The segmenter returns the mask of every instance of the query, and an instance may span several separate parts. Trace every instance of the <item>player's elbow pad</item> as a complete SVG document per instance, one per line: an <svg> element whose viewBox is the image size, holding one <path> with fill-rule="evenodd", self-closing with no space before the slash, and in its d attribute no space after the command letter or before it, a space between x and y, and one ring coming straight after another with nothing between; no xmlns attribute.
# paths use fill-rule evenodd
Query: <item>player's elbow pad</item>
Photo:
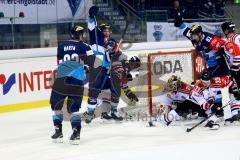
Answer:
<svg viewBox="0 0 240 160"><path fill-rule="evenodd" d="M99 58L95 56L94 55L94 60L91 62L93 62L93 66L94 68L98 68L98 67L102 66L102 60Z"/></svg>

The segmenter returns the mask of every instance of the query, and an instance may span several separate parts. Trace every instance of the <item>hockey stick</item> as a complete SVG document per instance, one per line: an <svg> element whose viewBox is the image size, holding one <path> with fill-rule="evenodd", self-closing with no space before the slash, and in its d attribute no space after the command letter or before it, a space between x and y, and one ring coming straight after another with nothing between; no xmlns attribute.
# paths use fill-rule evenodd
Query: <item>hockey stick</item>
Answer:
<svg viewBox="0 0 240 160"><path fill-rule="evenodd" d="M239 91L239 87L237 82L236 81L235 77L233 75L232 77L231 70L229 64L227 60L227 58L224 54L223 56L224 60L230 72L230 76L231 76L233 81L236 85L236 86Z"/></svg>
<svg viewBox="0 0 240 160"><path fill-rule="evenodd" d="M187 128L186 132L190 132L197 127L206 121L211 117L214 115L215 115L215 113L211 113L208 117L204 119L192 127L191 128ZM223 109L231 103L233 101L230 100L227 104L220 108L222 108Z"/></svg>

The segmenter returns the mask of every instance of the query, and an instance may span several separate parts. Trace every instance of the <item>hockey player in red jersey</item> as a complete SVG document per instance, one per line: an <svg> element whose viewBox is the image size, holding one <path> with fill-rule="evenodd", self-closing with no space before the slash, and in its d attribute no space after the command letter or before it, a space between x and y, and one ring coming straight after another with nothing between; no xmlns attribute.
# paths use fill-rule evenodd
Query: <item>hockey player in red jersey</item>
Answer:
<svg viewBox="0 0 240 160"><path fill-rule="evenodd" d="M225 35L227 39L226 43L225 44L225 53L226 53L230 68L231 74L231 75L235 80L238 86L239 89L240 85L240 35L236 34L235 31L235 24L231 22L224 22L221 26L222 30Z"/></svg>
<svg viewBox="0 0 240 160"><path fill-rule="evenodd" d="M223 110L220 103L216 103L215 99L218 99L219 94L216 91L214 87L210 82L210 75L206 70L202 75L200 81L197 81L193 89L189 98L192 102L197 103L202 109L206 111L206 113L209 113L209 111L212 113L216 113L208 119L208 123L204 126L206 127L209 127L211 129L217 129L220 127L219 124L216 124L218 117L223 117Z"/></svg>
<svg viewBox="0 0 240 160"><path fill-rule="evenodd" d="M240 119L240 112L239 114L240 108L240 89L239 91L240 83L240 39L240 35L236 34L235 31L235 24L232 22L224 22L221 26L222 30L225 35L227 39L226 43L225 44L225 51L227 60L230 68L231 76L231 82L232 82L229 88L230 100L232 100L232 103L230 104L231 108L231 113L232 113L231 117L225 120L228 124L229 121L231 123Z"/></svg>

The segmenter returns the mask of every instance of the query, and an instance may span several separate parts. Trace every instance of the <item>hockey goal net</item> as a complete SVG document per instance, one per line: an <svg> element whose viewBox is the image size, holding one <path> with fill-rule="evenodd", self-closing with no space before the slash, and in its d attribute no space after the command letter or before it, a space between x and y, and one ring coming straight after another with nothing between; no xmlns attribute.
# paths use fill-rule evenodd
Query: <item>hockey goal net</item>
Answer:
<svg viewBox="0 0 240 160"><path fill-rule="evenodd" d="M191 82L195 81L198 76L204 68L204 66L202 58L196 54L194 50L187 50L185 51L177 51L163 52L151 53L147 55L140 55L140 58L143 65L141 67L137 76L136 89L135 91L139 98L139 102L136 104L139 106L145 107L150 115L154 115L158 109L160 105L159 97L163 92L164 86L171 75L176 75L181 77L181 80L190 84Z"/></svg>

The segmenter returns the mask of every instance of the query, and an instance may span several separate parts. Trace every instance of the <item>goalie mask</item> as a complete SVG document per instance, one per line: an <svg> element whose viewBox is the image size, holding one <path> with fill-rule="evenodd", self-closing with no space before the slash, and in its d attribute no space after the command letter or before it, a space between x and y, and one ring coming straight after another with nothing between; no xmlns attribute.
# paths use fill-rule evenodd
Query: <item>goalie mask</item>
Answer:
<svg viewBox="0 0 240 160"><path fill-rule="evenodd" d="M167 85L171 91L177 91L180 87L181 89L181 82L180 77L175 76L177 75L172 75L168 80Z"/></svg>

